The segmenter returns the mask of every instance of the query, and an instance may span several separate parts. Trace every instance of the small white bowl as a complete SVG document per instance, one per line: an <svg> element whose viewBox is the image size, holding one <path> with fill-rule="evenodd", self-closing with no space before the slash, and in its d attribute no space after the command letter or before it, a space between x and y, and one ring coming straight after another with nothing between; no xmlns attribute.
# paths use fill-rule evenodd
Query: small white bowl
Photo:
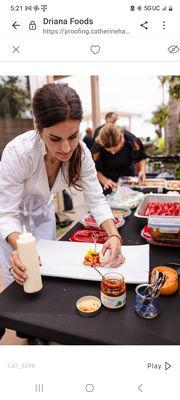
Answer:
<svg viewBox="0 0 180 400"><path fill-rule="evenodd" d="M76 309L78 313L82 316L87 317L91 317L95 316L100 312L101 306L102 305L101 301L98 297L89 295L90 296L84 296L78 299L76 303ZM97 303L97 309L92 311L82 311L80 308L80 307L83 303L88 302L90 303L91 301Z"/></svg>

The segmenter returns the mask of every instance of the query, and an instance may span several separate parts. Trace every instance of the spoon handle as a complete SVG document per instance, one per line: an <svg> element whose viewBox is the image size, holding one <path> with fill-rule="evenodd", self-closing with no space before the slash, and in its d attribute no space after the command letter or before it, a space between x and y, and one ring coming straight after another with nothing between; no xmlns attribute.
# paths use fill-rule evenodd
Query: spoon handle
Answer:
<svg viewBox="0 0 180 400"><path fill-rule="evenodd" d="M97 251L97 248L96 244L98 239L98 233L94 233L93 232L92 237L95 247L95 251Z"/></svg>

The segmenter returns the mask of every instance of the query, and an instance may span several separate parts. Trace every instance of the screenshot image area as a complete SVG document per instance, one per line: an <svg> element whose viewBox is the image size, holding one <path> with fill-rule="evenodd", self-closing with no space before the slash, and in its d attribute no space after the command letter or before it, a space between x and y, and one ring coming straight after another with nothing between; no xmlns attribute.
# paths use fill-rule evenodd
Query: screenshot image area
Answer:
<svg viewBox="0 0 180 400"><path fill-rule="evenodd" d="M38 76L0 75L0 140L1 166L0 227L1 231L0 274L0 309L1 345L58 344L85 345L179 345L179 306L178 279L180 259L180 172L179 161L180 143L179 120L180 76L170 75L154 75L128 76L120 74ZM37 262L36 253L40 258L40 268L34 267ZM23 265L22 259L26 265L26 271L22 271Z"/></svg>
<svg viewBox="0 0 180 400"><path fill-rule="evenodd" d="M93 17L89 4L86 13L78 13L74 5L70 15L47 5L9 4L10 30L6 32L8 47L3 38L0 65L0 374L0 396L8 398L16 393L22 400L26 389L27 399L56 397L63 394L64 398L94 399L122 397L138 399L169 398L178 394L180 327L180 307L179 286L180 264L180 71L178 67L180 44L173 33L167 36L176 11L175 4L145 5L134 2L125 13L130 16L118 25L117 19L101 21ZM71 23L72 18L94 22L82 23ZM111 17L113 8L109 4Z"/></svg>

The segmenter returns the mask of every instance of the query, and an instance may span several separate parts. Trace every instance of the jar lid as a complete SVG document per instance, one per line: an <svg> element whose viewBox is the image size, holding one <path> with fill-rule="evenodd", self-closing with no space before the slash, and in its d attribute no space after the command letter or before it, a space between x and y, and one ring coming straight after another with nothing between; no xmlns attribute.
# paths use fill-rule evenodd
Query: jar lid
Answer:
<svg viewBox="0 0 180 400"><path fill-rule="evenodd" d="M101 306L102 305L101 301L98 297L89 295L90 296L84 296L78 299L76 303L76 309L78 313L82 316L87 317L91 317L96 315L100 312Z"/></svg>

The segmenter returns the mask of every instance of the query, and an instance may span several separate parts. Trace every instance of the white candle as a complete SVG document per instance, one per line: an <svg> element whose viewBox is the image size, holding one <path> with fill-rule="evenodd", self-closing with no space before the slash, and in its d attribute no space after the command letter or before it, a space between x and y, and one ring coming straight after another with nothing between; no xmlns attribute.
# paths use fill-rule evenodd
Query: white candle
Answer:
<svg viewBox="0 0 180 400"><path fill-rule="evenodd" d="M25 274L26 272L27 278L23 284L24 288L25 293L33 293L37 292L43 288L41 276L39 265L39 260L37 252L36 244L36 240L32 233L26 231L26 227L24 225L23 227L23 233L19 235L19 236L17 240L17 247L20 259L24 265L26 269Z"/></svg>

